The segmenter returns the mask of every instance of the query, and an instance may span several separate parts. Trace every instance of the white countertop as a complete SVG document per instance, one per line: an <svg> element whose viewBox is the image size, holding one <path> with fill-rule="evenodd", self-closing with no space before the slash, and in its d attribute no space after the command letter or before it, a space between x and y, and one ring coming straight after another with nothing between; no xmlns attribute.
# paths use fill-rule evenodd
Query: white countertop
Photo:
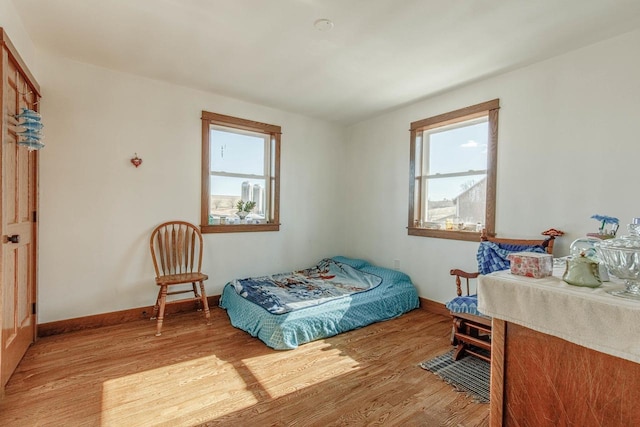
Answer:
<svg viewBox="0 0 640 427"><path fill-rule="evenodd" d="M610 295L605 291L624 288L623 282L615 278L610 282L605 282L599 288L586 288L569 285L560 279L564 269L555 269L553 276L537 279L514 275L507 270L478 277L478 297L479 311L493 317L518 324L537 331L558 337L588 348L636 362L640 364L640 301L622 298Z"/></svg>

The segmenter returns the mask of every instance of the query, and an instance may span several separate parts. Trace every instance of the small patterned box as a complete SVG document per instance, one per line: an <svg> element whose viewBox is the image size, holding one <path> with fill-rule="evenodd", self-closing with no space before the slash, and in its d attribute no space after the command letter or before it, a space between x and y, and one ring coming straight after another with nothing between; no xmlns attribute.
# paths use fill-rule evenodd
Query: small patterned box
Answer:
<svg viewBox="0 0 640 427"><path fill-rule="evenodd" d="M540 278L550 276L552 275L553 265L553 259L552 255L548 254L529 252L518 252L507 256L510 261L510 270L512 274L535 278Z"/></svg>

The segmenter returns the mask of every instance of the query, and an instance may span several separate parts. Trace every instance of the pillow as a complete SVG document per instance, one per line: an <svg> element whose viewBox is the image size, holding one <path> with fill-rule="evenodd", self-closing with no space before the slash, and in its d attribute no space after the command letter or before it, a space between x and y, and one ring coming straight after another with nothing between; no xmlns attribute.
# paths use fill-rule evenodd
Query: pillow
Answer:
<svg viewBox="0 0 640 427"><path fill-rule="evenodd" d="M350 258L342 256L336 256L331 258L334 260L345 264L346 264L356 269L361 269L366 266L370 263L366 261L361 259Z"/></svg>
<svg viewBox="0 0 640 427"><path fill-rule="evenodd" d="M510 268L510 262L507 258L509 254L517 252L525 252L546 253L545 248L541 245L516 245L484 241L480 243L477 254L478 270L480 274L488 274L496 271L505 270Z"/></svg>

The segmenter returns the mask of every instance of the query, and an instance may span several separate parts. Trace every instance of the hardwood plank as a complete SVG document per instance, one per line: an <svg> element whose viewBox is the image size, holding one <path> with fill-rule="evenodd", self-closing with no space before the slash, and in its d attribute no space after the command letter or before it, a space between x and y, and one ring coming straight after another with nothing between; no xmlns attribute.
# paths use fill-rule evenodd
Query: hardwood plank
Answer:
<svg viewBox="0 0 640 427"><path fill-rule="evenodd" d="M366 425L489 426L489 405L476 403L432 374L418 367L419 362L450 350L450 319L424 310L415 310L403 316L323 340L312 342L290 351L275 351L244 332L232 327L224 310L215 307L211 312L212 326L205 325L202 312L185 313L167 318L162 337L154 337L155 322L142 320L45 337L30 348L7 385L5 398L0 402L0 426L44 425L169 425L174 426L211 425L292 425L315 426Z"/></svg>

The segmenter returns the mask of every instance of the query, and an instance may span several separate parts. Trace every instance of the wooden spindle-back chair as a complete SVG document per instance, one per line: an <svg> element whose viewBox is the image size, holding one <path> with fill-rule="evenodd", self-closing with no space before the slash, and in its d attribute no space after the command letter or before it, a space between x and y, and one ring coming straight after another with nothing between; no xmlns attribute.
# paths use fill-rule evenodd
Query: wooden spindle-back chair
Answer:
<svg viewBox="0 0 640 427"><path fill-rule="evenodd" d="M159 288L158 294L151 319L157 319L157 325L156 336L160 336L165 312L166 299L167 295L171 295L187 293L193 293L193 297L189 299L194 301L203 307L209 325L210 313L204 283L209 277L201 271L203 252L203 238L198 228L193 224L182 221L170 221L159 225L153 230L150 240L150 248L156 275L155 281ZM191 284L190 289L181 289L168 292L170 286ZM200 293L195 285L199 283Z"/></svg>

